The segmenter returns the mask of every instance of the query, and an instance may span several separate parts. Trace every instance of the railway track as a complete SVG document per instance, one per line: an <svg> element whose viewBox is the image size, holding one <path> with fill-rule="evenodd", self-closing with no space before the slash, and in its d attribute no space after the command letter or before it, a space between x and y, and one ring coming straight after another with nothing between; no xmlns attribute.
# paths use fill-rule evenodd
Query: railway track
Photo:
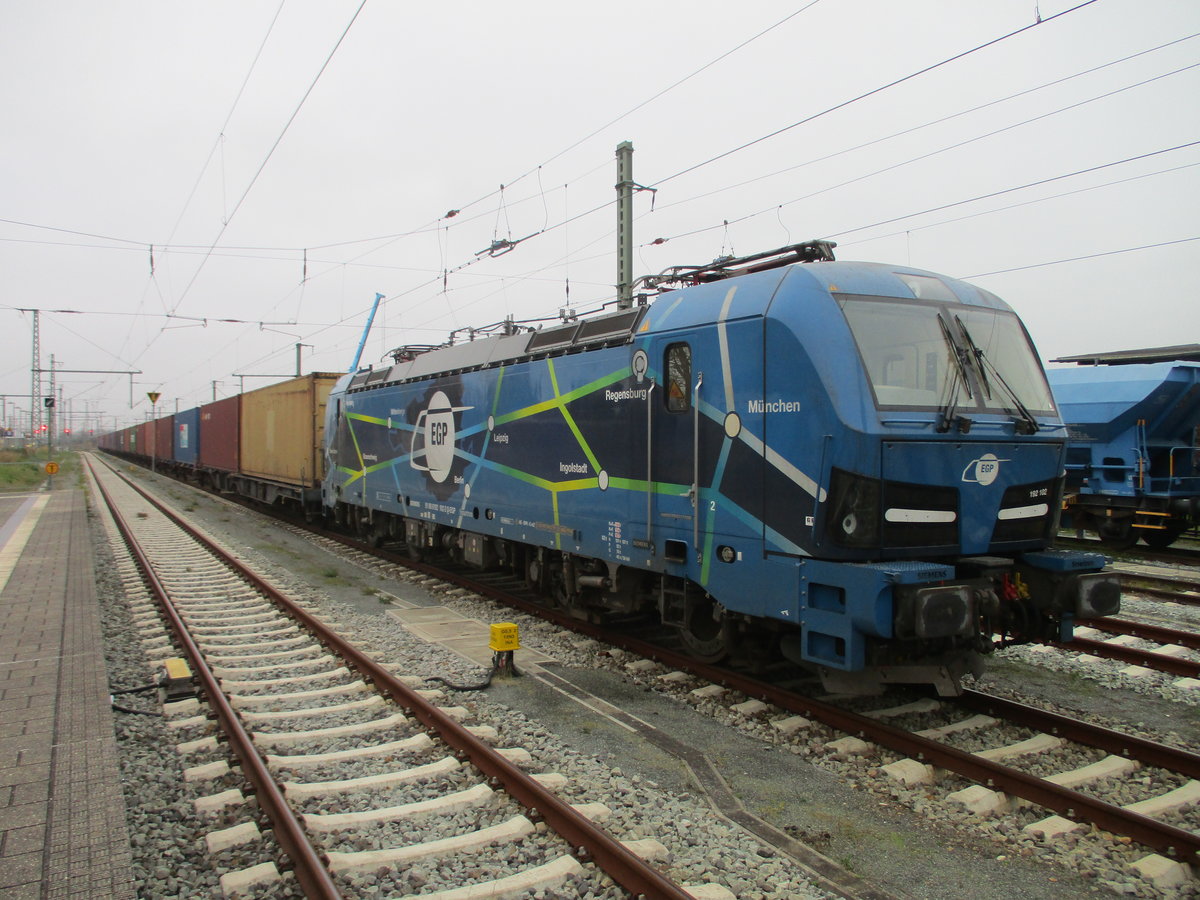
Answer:
<svg viewBox="0 0 1200 900"><path fill-rule="evenodd" d="M474 591L665 664L675 673L688 672L701 686L671 678L669 690L705 691L705 678L713 693L739 691L763 708L755 712L778 733L817 725L830 733L820 743L831 755L878 759L880 769L903 786L964 777L975 784L947 793L948 803L961 803L964 810L983 813L1031 803L1057 814L1027 822L1026 833L1044 841L1058 841L1090 824L1114 835L1123 835L1154 851L1135 861L1155 885L1176 877L1178 861L1195 862L1200 845L1195 814L1200 774L1196 755L1031 709L1016 710L1016 706L998 698L968 694L960 704L921 705L917 710L848 710L799 696L739 674L704 668L661 647L589 629L573 619L557 617L522 597L514 579L444 571L383 551L370 550L342 536L326 534L318 540L346 544L353 556L380 560L448 580ZM1028 730L1029 736L997 747L991 734L997 721ZM886 723L903 720L914 715L922 721L907 731ZM1017 760L1006 766L988 756ZM940 731L940 741L929 735ZM1131 781L1147 788L1130 787Z"/></svg>
<svg viewBox="0 0 1200 900"><path fill-rule="evenodd" d="M1060 533L1055 542L1058 546L1066 548L1100 551L1122 560L1129 559L1161 563L1172 566L1200 566L1200 549L1194 541L1180 542L1168 549L1156 550L1141 545L1125 550L1115 550L1106 547L1096 538L1081 538Z"/></svg>
<svg viewBox="0 0 1200 900"><path fill-rule="evenodd" d="M1149 880L1182 878L1179 862L1194 865L1200 857L1200 755L985 694L968 692L958 702L924 700L913 706L861 712L805 696L742 673L701 664L664 646L583 623L540 606L525 597L515 579L432 567L383 551L366 549L341 535L324 534L322 538L404 567L430 573L489 598L660 664L659 675L686 673L697 681L684 682L671 678L676 690L698 691L709 698L735 691L752 700L739 711L753 715L775 715L771 726L781 731L809 729L815 722L830 730L831 737L821 743L830 753L843 756L874 755L887 775L903 785L932 784L950 774L969 783L948 794L948 802L960 804L965 812L986 815L1018 805L1052 812L1027 823L1026 834L1050 842L1092 826L1136 842L1152 851L1133 863ZM997 745L987 734L999 723L1026 730L1029 736ZM925 719L919 728L905 729L890 723L913 714ZM1126 800L1133 782L1146 787L1135 800ZM929 725L931 714L942 720Z"/></svg>
<svg viewBox="0 0 1200 900"><path fill-rule="evenodd" d="M1177 861L1195 862L1200 851L1199 819L1189 825L1187 818L1200 801L1200 755L976 692L967 692L959 702L920 702L916 711L944 710L945 722L910 732L888 724L888 720L907 713L854 712L727 669L706 666L659 645L600 629L545 610L523 598L510 579L481 577L451 570L442 574L457 584L661 664L672 672L685 672L723 690L734 690L792 715L777 721L798 727L797 718L819 722L844 736L827 741L834 753L869 753L881 748L903 757L890 763L897 779L905 784L933 782L939 769L976 783L960 792L964 810L976 811L1002 808L1014 798L1053 811L1057 815L1030 824L1029 834L1053 839L1090 825L1130 838L1157 852L1146 857L1142 867L1151 872ZM1144 779L1147 768L1164 773L1163 780L1178 787L1128 803L1111 803L1102 795L1122 793L1104 782L1135 776ZM1045 769L1044 752L1066 757L1098 757L1084 767L1038 775L1021 768L1020 761L1034 756ZM1014 745L973 747L996 721L1005 721L1030 730L1030 736ZM955 737L974 733L967 750L955 745ZM1100 783L1096 793L1084 793L1086 784ZM393 555L378 553L394 562L407 563Z"/></svg>
<svg viewBox="0 0 1200 900"><path fill-rule="evenodd" d="M1077 621L1073 640L1065 643L1052 642L1048 645L1067 652L1077 652L1124 663L1129 666L1161 672L1184 679L1200 680L1200 663L1194 659L1195 651L1200 650L1200 635L1195 632L1163 627L1125 619L1107 618L1103 619L1082 619ZM1145 648L1130 645L1134 643L1148 643L1156 646Z"/></svg>
<svg viewBox="0 0 1200 900"><path fill-rule="evenodd" d="M1127 590L1147 597L1165 599L1185 605L1200 606L1200 550L1184 547L1161 551L1139 548L1134 551L1113 551L1104 547L1098 540L1060 537L1056 541L1057 545L1064 548L1090 550L1104 553L1112 558L1112 566L1120 575L1123 587ZM1162 566L1152 567L1145 563L1158 563Z"/></svg>
<svg viewBox="0 0 1200 900"><path fill-rule="evenodd" d="M465 710L437 707L430 693L417 691L187 524L110 471L88 464L115 523L191 665L207 709L217 722L242 774L237 777L221 757L189 768L188 777L223 784L245 777L305 897L335 897L355 894L354 875L433 859L486 857L459 867L473 871L513 871L496 879L446 885L445 897L483 897L574 882L577 890L606 897L613 881L632 896L675 898L719 895L709 885L686 890L638 855L655 855L653 844L622 844L592 821L606 812L601 804L573 807L554 793L562 778L523 771L532 758L523 748L493 749L488 731L459 724ZM279 877L272 861L222 877L227 892ZM209 836L213 851L258 838L258 828L249 820ZM366 795L366 807L350 813L325 813L331 796ZM183 751L212 757L218 743L209 734L183 744ZM174 721L182 729L207 729L209 719L199 715ZM148 654L173 653L166 636L149 640ZM240 795L229 787L209 800L214 809ZM146 608L139 618L150 629L160 613ZM401 844L376 846L398 832L406 838ZM525 848L504 861L505 847ZM184 700L184 711L200 703Z"/></svg>

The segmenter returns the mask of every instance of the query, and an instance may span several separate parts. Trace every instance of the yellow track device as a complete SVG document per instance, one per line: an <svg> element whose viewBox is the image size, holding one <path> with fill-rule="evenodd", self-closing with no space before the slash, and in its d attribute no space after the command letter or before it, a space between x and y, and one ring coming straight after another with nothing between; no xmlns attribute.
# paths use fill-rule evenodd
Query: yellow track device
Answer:
<svg viewBox="0 0 1200 900"><path fill-rule="evenodd" d="M175 657L165 660L158 676L160 700L165 703L190 698L196 696L196 692L190 668L183 658Z"/></svg>

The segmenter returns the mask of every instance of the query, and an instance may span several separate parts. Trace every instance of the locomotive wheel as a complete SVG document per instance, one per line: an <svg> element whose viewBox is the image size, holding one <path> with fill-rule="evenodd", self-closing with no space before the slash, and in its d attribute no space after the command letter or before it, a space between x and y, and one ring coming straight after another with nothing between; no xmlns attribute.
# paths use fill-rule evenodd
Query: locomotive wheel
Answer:
<svg viewBox="0 0 1200 900"><path fill-rule="evenodd" d="M1137 542L1138 536L1133 528L1131 519L1104 519L1099 525L1097 531L1101 541L1106 546L1115 550L1129 549Z"/></svg>
<svg viewBox="0 0 1200 900"><path fill-rule="evenodd" d="M1141 537L1145 544L1153 549L1160 550L1168 547L1177 540L1186 529L1185 525L1169 525L1162 530L1152 529L1142 531Z"/></svg>
<svg viewBox="0 0 1200 900"><path fill-rule="evenodd" d="M733 650L733 635L729 620L723 615L716 619L713 615L715 607L710 598L705 601L696 603L688 610L687 625L677 627L677 632L688 654L703 663L717 663L727 658Z"/></svg>

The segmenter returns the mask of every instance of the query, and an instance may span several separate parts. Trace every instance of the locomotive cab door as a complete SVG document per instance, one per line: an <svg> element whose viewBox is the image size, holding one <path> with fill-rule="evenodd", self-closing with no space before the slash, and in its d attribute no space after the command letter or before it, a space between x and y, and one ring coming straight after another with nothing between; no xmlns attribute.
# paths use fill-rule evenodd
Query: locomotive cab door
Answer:
<svg viewBox="0 0 1200 900"><path fill-rule="evenodd" d="M666 337L656 346L662 381L651 404L652 465L654 528L659 533L655 542L670 563L688 563L688 575L705 589L716 574L714 559L718 545L739 544L734 550L752 550L745 529L762 514L762 444L745 425L756 420L762 397L762 320L758 317L727 321L728 299L715 325L697 332ZM761 543L761 531L757 529L752 542Z"/></svg>
<svg viewBox="0 0 1200 900"><path fill-rule="evenodd" d="M696 452L695 434L697 410L694 403L696 390L694 380L697 376L693 358L693 342L685 338L661 342L657 347L662 382L649 395L647 423L650 439L648 458L650 502L647 509L652 520L647 534L669 563L688 563L695 545L697 495L694 487Z"/></svg>

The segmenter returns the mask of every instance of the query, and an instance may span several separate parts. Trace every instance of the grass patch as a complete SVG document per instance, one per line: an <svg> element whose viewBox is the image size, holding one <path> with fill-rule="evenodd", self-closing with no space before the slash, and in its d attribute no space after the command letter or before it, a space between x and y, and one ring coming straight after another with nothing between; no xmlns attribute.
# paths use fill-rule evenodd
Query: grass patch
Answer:
<svg viewBox="0 0 1200 900"><path fill-rule="evenodd" d="M19 492L37 489L48 480L43 468L48 460L44 449L39 448L35 453L24 450L0 450L0 492ZM55 453L54 460L59 466L59 472L53 477L63 479L79 475L78 456L73 452Z"/></svg>

